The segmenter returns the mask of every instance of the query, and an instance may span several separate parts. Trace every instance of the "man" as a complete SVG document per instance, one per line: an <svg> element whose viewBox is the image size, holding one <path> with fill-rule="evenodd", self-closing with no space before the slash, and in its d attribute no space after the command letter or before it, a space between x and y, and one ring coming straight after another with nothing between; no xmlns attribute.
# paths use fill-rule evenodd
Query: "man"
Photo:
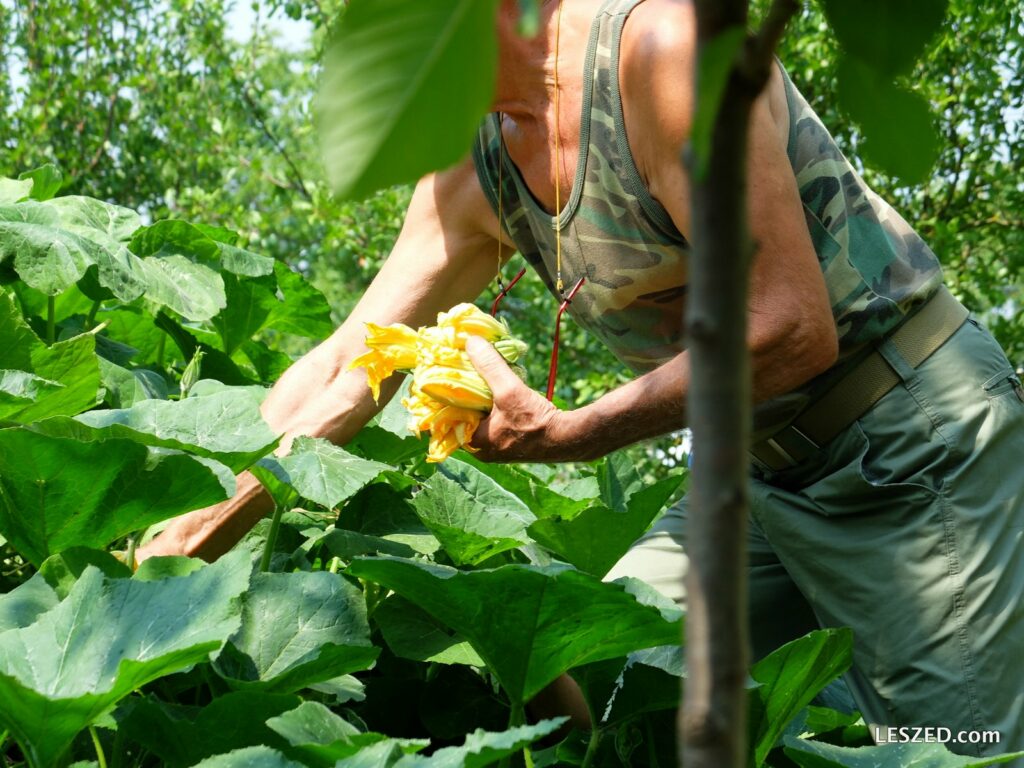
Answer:
<svg viewBox="0 0 1024 768"><path fill-rule="evenodd" d="M749 333L756 407L751 538L751 612L756 656L819 625L854 627L857 650L849 683L868 723L1002 731L1001 750L1024 745L1024 666L1011 660L1024 644L1024 561L1021 540L1024 523L1024 403L1009 364L991 339L943 289L937 260L907 224L864 185L780 69L753 111L749 159L751 229L758 247L752 268ZM517 37L515 0L503 0L499 18L500 70L495 113L483 122L471 160L420 181L395 249L352 314L329 339L287 371L264 403L264 417L288 442L296 435L324 436L342 445L376 412L362 372L347 372L348 361L364 351L364 322L429 325L438 311L477 297L494 277L498 241L521 251L554 291L588 277L572 308L573 315L640 375L578 411L561 412L519 381L488 344L472 345L470 355L494 391L494 409L472 441L490 461L554 461L596 458L623 446L684 426L689 357L682 344L689 222L689 183L677 159L691 129L694 32L692 7L682 0L567 0L558 29L557 3L544 6L542 33L534 40ZM179 519L141 553L219 556L272 506L254 478L242 475L235 499ZM682 602L686 503L670 511L610 575L638 574Z"/></svg>

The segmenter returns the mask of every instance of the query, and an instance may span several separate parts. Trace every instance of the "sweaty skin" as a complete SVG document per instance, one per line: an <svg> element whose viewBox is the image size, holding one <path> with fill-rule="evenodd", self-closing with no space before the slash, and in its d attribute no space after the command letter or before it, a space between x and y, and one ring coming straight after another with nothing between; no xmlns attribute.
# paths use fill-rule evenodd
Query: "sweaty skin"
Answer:
<svg viewBox="0 0 1024 768"><path fill-rule="evenodd" d="M480 186L471 158L452 168L425 178L417 185L397 245L349 317L328 339L296 363L276 382L262 408L264 418L283 438L279 453L286 453L296 435L323 437L344 445L377 411L362 371L347 371L348 362L364 352L365 322L429 325L439 312L480 295L493 278L499 238L505 238ZM749 159L749 209L751 230L758 247L752 266L748 342L751 351L755 402L793 390L833 365L839 348L826 288L806 226L795 181L786 154L788 119L781 77L777 71L753 111ZM479 459L498 462L588 460L686 425L684 403L689 381L689 356L686 352L578 410L560 411L518 379L494 350L484 343L467 351L494 392L494 408L473 436ZM562 168L555 172L554 48L556 3L544 5L540 35L528 40L516 34L517 1L502 0L498 16L499 76L494 109L504 115L502 128L509 156L538 201L553 213L556 183L561 184L559 200L567 201L579 143L580 95L586 39L600 0L564 0L559 47L559 130ZM690 235L688 178L678 159L690 132L695 27L691 4L685 0L647 0L633 11L623 30L619 76L629 145L645 183L685 237ZM140 560L153 555L180 554L213 559L225 552L273 507L269 497L250 474L242 473L234 498L178 518L137 554ZM398 380L383 385L381 405L395 393Z"/></svg>

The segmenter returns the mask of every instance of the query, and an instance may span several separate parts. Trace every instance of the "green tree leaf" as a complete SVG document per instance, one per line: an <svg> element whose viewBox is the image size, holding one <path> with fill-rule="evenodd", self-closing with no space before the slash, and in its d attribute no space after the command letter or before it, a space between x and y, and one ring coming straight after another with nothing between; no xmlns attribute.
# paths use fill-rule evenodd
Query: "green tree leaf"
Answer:
<svg viewBox="0 0 1024 768"><path fill-rule="evenodd" d="M462 572L446 567L393 558L359 558L349 566L348 573L380 583L413 602L467 639L499 680L514 703L529 700L562 673L578 665L619 656L641 648L677 643L681 635L680 624L665 619L658 609L640 604L622 585L603 583L575 570L514 565L491 570Z"/></svg>
<svg viewBox="0 0 1024 768"><path fill-rule="evenodd" d="M370 643L365 602L361 591L340 576L325 572L301 573L264 573L253 576L252 589L245 595L242 624L228 647L215 664L215 668L232 686L283 693L294 692L311 684L370 667L380 651Z"/></svg>
<svg viewBox="0 0 1024 768"><path fill-rule="evenodd" d="M249 565L246 554L230 556L187 577L150 582L122 579L107 580L97 569L86 569L65 601L40 616L32 625L0 634L0 724L9 731L34 765L54 765L77 734L128 693L152 680L207 659L239 625L240 608L237 599L248 585Z"/></svg>
<svg viewBox="0 0 1024 768"><path fill-rule="evenodd" d="M931 172L939 151L939 141L934 125L934 119L927 101L918 94L895 85L870 67L856 59L844 58L839 67L839 99L844 108L863 130L865 138L863 149L864 155L883 169L909 183L924 181Z"/></svg>
<svg viewBox="0 0 1024 768"><path fill-rule="evenodd" d="M76 546L104 548L121 536L193 509L204 507L230 496L234 491L233 477L222 465L176 453L154 454L144 446L131 441L114 439L103 442L81 442L17 428L0 430L0 530L22 556L37 566L51 554Z"/></svg>
<svg viewBox="0 0 1024 768"><path fill-rule="evenodd" d="M857 4L842 0L823 0L824 10L837 37L847 52L866 63L881 75L887 75L888 79L908 72L923 52L927 44L941 29L947 10L948 0L863 0Z"/></svg>
<svg viewBox="0 0 1024 768"><path fill-rule="evenodd" d="M374 617L391 651L400 657L417 661L467 665L481 667L485 666L484 662L468 642L441 625L428 613L409 601L397 596L391 596L379 605L374 612Z"/></svg>
<svg viewBox="0 0 1024 768"><path fill-rule="evenodd" d="M477 124L491 104L496 72L495 0L437 0L427 3L410 0L356 0L348 6L337 35L325 58L325 78L320 100L320 119L326 166L333 185L342 197L360 198L389 185L411 181L431 171L449 166L466 156Z"/></svg>
<svg viewBox="0 0 1024 768"><path fill-rule="evenodd" d="M501 552L516 548L529 542L527 528L535 517L520 499L502 488L493 480L471 466L450 458L423 485L421 490L413 499L412 504L422 522L437 538L454 562L459 565L475 565Z"/></svg>

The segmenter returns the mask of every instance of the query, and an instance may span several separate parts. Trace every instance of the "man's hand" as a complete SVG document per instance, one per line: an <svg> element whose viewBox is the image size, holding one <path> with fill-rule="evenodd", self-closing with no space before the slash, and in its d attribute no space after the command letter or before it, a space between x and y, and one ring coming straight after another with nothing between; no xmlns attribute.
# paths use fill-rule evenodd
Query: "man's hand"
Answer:
<svg viewBox="0 0 1024 768"><path fill-rule="evenodd" d="M574 438L569 424L571 414L561 411L521 381L491 344L477 337L467 339L466 350L474 366L493 392L493 407L490 415L480 423L469 445L480 450L476 457L489 462L538 461L565 461L579 458L573 455Z"/></svg>

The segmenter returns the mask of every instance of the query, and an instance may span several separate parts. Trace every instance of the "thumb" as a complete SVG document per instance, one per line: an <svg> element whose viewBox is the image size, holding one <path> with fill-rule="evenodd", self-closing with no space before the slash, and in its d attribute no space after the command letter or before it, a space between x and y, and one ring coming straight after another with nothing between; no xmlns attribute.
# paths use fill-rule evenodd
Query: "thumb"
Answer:
<svg viewBox="0 0 1024 768"><path fill-rule="evenodd" d="M522 384L519 378L498 351L488 342L481 337L471 336L466 341L465 349L474 367L483 378L496 397Z"/></svg>

